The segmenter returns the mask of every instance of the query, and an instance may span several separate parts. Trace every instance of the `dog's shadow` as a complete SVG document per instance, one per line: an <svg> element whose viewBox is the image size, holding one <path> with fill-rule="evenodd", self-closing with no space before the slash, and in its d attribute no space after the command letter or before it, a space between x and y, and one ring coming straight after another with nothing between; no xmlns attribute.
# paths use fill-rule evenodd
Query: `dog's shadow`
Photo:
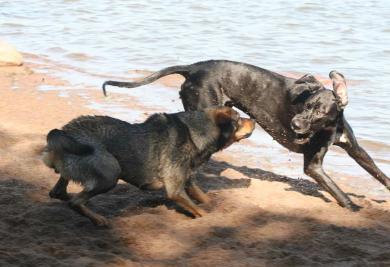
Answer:
<svg viewBox="0 0 390 267"><path fill-rule="evenodd" d="M323 189L317 183L304 179L296 179L280 175L257 168L250 168L246 166L237 166L222 161L210 160L195 176L197 183L205 192L231 189L234 188L246 188L250 186L251 182L251 178L266 181L287 183L290 187L286 191L295 191L305 195L308 195L320 198L326 202L332 202L319 191ZM89 204L92 208L101 214L110 217L118 216L123 212L134 215L143 213L147 210L147 212L157 212L152 209L148 209L157 207L164 204L168 209L174 209L186 215L191 215L179 207L172 201L166 198L165 190L151 191L141 190L133 186L124 183L120 183L112 190L105 194L97 196ZM227 169L232 169L242 174L242 178L231 179L220 174Z"/></svg>
<svg viewBox="0 0 390 267"><path fill-rule="evenodd" d="M236 179L232 180L225 177L218 176L224 171L228 169L232 169L240 173L244 176L265 181L278 182L287 183L290 187L285 191L295 191L305 195L308 195L320 198L327 202L332 202L319 191L323 189L318 184L309 180L300 178L298 179L276 174L275 173L258 168L250 168L246 166L236 166L229 163L223 161L219 161L211 160L205 167L204 172L208 177L212 176L216 177L212 180L218 180L218 178L222 178L230 180L227 184L232 183L232 185L236 185L238 187L248 187L250 184L250 179L246 178ZM197 179L202 181L201 184L204 189L210 190L225 189L217 186L220 182L216 181L211 184L205 179ZM221 183L225 184L224 182Z"/></svg>

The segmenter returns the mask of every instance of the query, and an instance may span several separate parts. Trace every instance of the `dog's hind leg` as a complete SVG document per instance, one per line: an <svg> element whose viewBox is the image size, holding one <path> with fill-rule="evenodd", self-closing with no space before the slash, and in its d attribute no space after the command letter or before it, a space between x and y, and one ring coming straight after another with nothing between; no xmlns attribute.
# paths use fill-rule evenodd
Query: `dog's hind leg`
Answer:
<svg viewBox="0 0 390 267"><path fill-rule="evenodd" d="M116 186L116 180L102 179L104 178L98 179L97 177L94 187L91 189L85 189L79 193L74 195L69 201L68 204L71 208L80 214L89 218L95 225L100 226L108 226L110 221L103 216L95 213L84 205L89 199L96 195L104 193Z"/></svg>
<svg viewBox="0 0 390 267"><path fill-rule="evenodd" d="M356 211L360 209L360 207L354 204L350 199L334 182L324 171L322 166L324 157L328 149L328 146L323 146L316 149L311 150L304 153L304 172L308 175L314 179L328 192L336 199L340 206L345 207L353 211Z"/></svg>
<svg viewBox="0 0 390 267"><path fill-rule="evenodd" d="M84 205L90 198L97 194L98 193L94 193L86 191L82 191L71 198L71 199L68 203L69 207L70 207L81 215L82 215L90 219L95 225L100 226L108 226L109 224L109 220L103 216L96 213L91 210Z"/></svg>
<svg viewBox="0 0 390 267"><path fill-rule="evenodd" d="M362 167L389 190L390 190L390 180L376 165L372 159L368 154L358 143L349 124L344 120L344 127L343 132L339 139L335 144L335 145L339 146L345 150L348 154L351 157Z"/></svg>
<svg viewBox="0 0 390 267"><path fill-rule="evenodd" d="M69 196L67 192L67 188L69 181L61 176L57 182L50 192L49 193L49 197L59 199L65 201L69 200Z"/></svg>

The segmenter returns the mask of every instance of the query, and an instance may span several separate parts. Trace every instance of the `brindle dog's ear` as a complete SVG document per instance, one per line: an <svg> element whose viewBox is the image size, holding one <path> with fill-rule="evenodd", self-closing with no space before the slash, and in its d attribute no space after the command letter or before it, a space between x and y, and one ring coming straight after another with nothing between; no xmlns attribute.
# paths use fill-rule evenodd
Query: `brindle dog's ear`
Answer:
<svg viewBox="0 0 390 267"><path fill-rule="evenodd" d="M341 108L343 110L348 103L348 99L346 82L344 76L340 73L334 70L329 73L329 77L332 79L333 85L333 89L336 95L339 99L339 104Z"/></svg>
<svg viewBox="0 0 390 267"><path fill-rule="evenodd" d="M305 75L300 78L301 79L296 80L289 92L290 98L292 102L292 104L296 104L300 102L302 102L315 92L321 89L324 89L324 87L313 75L309 74L305 74Z"/></svg>
<svg viewBox="0 0 390 267"><path fill-rule="evenodd" d="M215 120L217 125L220 125L228 123L232 121L237 121L239 120L239 116L238 112L233 109L229 107L222 107L214 110L214 114Z"/></svg>

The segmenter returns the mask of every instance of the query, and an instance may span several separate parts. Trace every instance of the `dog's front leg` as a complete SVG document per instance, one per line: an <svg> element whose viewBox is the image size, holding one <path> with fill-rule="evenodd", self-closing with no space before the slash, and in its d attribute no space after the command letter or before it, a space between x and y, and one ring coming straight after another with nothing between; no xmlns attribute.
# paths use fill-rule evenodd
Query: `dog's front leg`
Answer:
<svg viewBox="0 0 390 267"><path fill-rule="evenodd" d="M345 150L349 155L351 157L362 167L368 172L376 179L384 185L390 190L390 180L376 165L372 159L364 149L359 145L349 124L344 120L344 125L343 134L339 138L335 144L335 145L339 146Z"/></svg>
<svg viewBox="0 0 390 267"><path fill-rule="evenodd" d="M198 207L189 197L185 191L184 187L186 178L180 177L167 177L163 178L164 183L168 198L174 201L182 207L188 211L195 217L202 217L205 213L205 211Z"/></svg>
<svg viewBox="0 0 390 267"><path fill-rule="evenodd" d="M336 199L340 206L345 207L351 210L355 211L359 210L360 207L354 204L350 199L334 182L328 175L324 172L322 164L323 164L323 159L328 149L327 145L322 147L310 149L304 153L304 172L308 175L314 179L327 191Z"/></svg>
<svg viewBox="0 0 390 267"><path fill-rule="evenodd" d="M196 200L200 202L200 203L207 204L210 202L210 198L207 195L207 194L202 191L196 184L193 180L194 179L191 179L188 186L186 190L191 197Z"/></svg>

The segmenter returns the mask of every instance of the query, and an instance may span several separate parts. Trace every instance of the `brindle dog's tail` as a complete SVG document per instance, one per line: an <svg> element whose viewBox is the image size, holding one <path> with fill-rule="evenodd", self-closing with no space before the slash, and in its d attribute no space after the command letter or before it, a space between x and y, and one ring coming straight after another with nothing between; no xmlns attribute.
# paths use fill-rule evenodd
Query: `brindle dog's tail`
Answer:
<svg viewBox="0 0 390 267"><path fill-rule="evenodd" d="M105 87L108 85L120 87L132 88L144 85L151 83L160 78L171 74L178 74L182 75L186 78L186 74L190 71L190 66L188 65L179 65L177 66L171 66L154 73L140 81L136 82L127 82L111 81L107 81L103 83L102 87L104 95L107 96Z"/></svg>
<svg viewBox="0 0 390 267"><path fill-rule="evenodd" d="M86 155L92 154L94 150L93 147L79 142L72 137L66 134L64 131L56 129L52 129L47 136L47 145L43 152L42 159L45 165L51 168L55 169L55 173L59 173L59 166L63 164L61 162L64 154L72 154L81 156Z"/></svg>
<svg viewBox="0 0 390 267"><path fill-rule="evenodd" d="M47 138L47 150L52 151L59 154L68 153L82 156L83 155L93 154L94 149L92 146L80 143L72 137L68 135L63 130L53 129L48 133Z"/></svg>

